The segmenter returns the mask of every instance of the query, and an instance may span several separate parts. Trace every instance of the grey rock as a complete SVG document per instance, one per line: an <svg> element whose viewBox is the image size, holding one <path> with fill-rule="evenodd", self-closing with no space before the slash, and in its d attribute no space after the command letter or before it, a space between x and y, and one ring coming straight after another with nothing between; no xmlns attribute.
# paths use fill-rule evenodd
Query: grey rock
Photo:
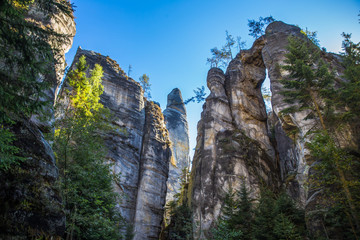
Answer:
<svg viewBox="0 0 360 240"><path fill-rule="evenodd" d="M207 79L208 87L211 92L206 99L198 126L197 144L193 162L189 187L190 203L194 212L195 232L194 239L207 239L210 228L215 225L214 221L220 216L225 196L229 189L239 190L243 182L251 190L253 196L258 195L261 181L276 187L280 186L277 174L278 169L273 160L273 151L267 135L265 107L263 102L248 103L246 99L241 99L242 96L254 94L253 99L262 99L255 95L258 91L257 81L262 81L265 77L265 69L262 67L257 79L249 79L255 82L246 88L247 81L244 86L240 85L248 79L244 79L241 71L243 67L237 57L229 66L226 77L221 69L213 68L209 70ZM251 135L252 131L246 131L250 125L253 129L259 129L264 134L256 140L256 135ZM246 116L249 121L244 123L241 116ZM254 110L250 107L255 105ZM268 142L262 141L264 138Z"/></svg>
<svg viewBox="0 0 360 240"><path fill-rule="evenodd" d="M14 145L20 149L19 155L24 157L24 161L8 170L4 169L0 169L0 239L34 239L39 237L40 235L49 238L59 238L64 235L65 227L65 214L62 208L62 200L59 192L57 183L58 177L58 171L53 152L50 146L43 136L43 131L47 132L51 131L51 123L53 119L49 121L41 121L39 117L34 115L29 119L17 119L14 124L9 127L14 134L16 138ZM46 97L39 101L45 101L54 102L55 96L55 90L62 78L65 65L65 53L70 49L75 31L75 23L72 17L61 12L57 12L51 17L45 15L33 4L26 16L40 26L46 25L57 33L69 35L59 48L60 51L54 56L54 60L57 64L49 64L47 67L48 73L43 76L39 76L39 81L45 81L49 83L51 88L46 90ZM52 115L54 110L50 107L46 111Z"/></svg>
<svg viewBox="0 0 360 240"><path fill-rule="evenodd" d="M167 184L168 185L166 201L167 202L174 200L174 195L180 192L181 177L183 169L189 169L189 163L189 134L188 125L186 117L186 109L179 89L175 88L168 94L167 103L167 107L163 112L165 120L166 126L169 132L169 136L171 143L172 155L171 160L169 166L169 176Z"/></svg>
<svg viewBox="0 0 360 240"><path fill-rule="evenodd" d="M164 208L166 197L166 191L167 187L166 182L168 177L169 167L169 162L171 155L170 142L167 129L166 129L163 115L160 108L152 102L147 102L146 109L146 118L141 158L139 182L136 206L136 211L134 224L135 230L134 240L151 239L159 239L159 235L161 230L161 224L163 220Z"/></svg>
<svg viewBox="0 0 360 240"><path fill-rule="evenodd" d="M113 169L115 173L120 174L120 181L114 183L115 192L119 193L122 198L122 202L117 208L128 224L133 225L135 232L135 239L154 239L159 237L164 209L167 186L167 182L171 153L170 142L163 115L158 105L145 99L143 90L139 83L128 77L115 61L108 57L92 51L84 50L79 47L71 67L72 70L80 57L84 54L90 70L98 63L102 66L104 73L102 80L104 91L100 99L101 103L110 110L111 116L108 120L114 131L100 133L103 137L108 150L107 159L114 164ZM61 101L68 101L65 90L61 91ZM66 79L65 88L70 88Z"/></svg>

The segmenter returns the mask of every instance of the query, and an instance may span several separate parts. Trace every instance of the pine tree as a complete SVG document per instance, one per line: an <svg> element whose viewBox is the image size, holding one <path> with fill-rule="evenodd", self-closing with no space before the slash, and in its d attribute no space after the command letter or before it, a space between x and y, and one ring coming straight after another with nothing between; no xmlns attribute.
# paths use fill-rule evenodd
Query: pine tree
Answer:
<svg viewBox="0 0 360 240"><path fill-rule="evenodd" d="M260 16L258 21L254 20L248 20L249 34L251 36L255 38L256 39L263 35L265 31L264 30L266 25L276 20L271 16L265 18L261 17Z"/></svg>
<svg viewBox="0 0 360 240"><path fill-rule="evenodd" d="M289 37L288 53L285 62L287 65L281 67L289 72L289 76L281 81L285 89L282 93L285 97L285 101L293 105L282 111L283 114L292 113L307 110L309 113L305 119L311 118L317 120L320 126L319 130L315 135L313 131L313 139L309 146L313 159L317 161L317 165L314 167L315 173L310 180L313 187L322 188L326 188L333 200L337 199L336 194L341 191L344 200L349 208L348 221L355 222L354 233L356 232L355 228L359 228L356 200L351 184L357 185L357 181L349 181L349 164L353 166L356 162L351 160L352 158L336 144L335 140L336 132L336 126L341 125L336 119L334 112L335 102L337 96L334 87L334 75L329 69L330 67L321 59L321 50L309 40L292 37ZM331 183L337 183L338 189Z"/></svg>
<svg viewBox="0 0 360 240"><path fill-rule="evenodd" d="M254 225L254 238L257 239L264 239L271 240L276 239L273 232L274 228L275 208L275 201L272 193L268 190L262 190L258 205L256 208L255 212Z"/></svg>
<svg viewBox="0 0 360 240"><path fill-rule="evenodd" d="M286 55L285 65L282 66L283 69L288 71L289 75L281 81L285 90L281 91L285 101L293 106L282 111L283 114L297 112L305 110L310 110L306 119L313 118L318 119L323 130L326 129L324 117L325 109L331 106L322 105L322 101L318 101L320 97L324 100L330 100L328 97L334 92L333 90L334 74L328 70L329 66L321 59L320 55L321 53L317 46L316 46L310 41L290 36L288 39L288 52ZM325 103L329 103L331 101L325 101Z"/></svg>
<svg viewBox="0 0 360 240"><path fill-rule="evenodd" d="M143 74L139 79L140 84L142 87L144 91L144 96L148 98L149 99L151 99L151 88L150 90L151 85L149 79L149 77L145 74Z"/></svg>

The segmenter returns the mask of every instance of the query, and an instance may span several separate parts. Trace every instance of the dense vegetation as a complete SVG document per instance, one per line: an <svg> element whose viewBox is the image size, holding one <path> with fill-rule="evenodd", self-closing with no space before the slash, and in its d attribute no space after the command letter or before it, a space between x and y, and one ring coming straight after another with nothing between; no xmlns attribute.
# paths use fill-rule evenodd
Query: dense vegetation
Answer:
<svg viewBox="0 0 360 240"><path fill-rule="evenodd" d="M294 239L302 239L306 236L304 212L296 208L293 202L286 193L275 195L270 190L263 189L260 197L256 202L250 197L250 193L244 183L240 190L234 192L231 188L226 195L222 209L222 217L218 220L216 228L212 230L212 239L217 240L229 240L242 239L246 240L257 239Z"/></svg>
<svg viewBox="0 0 360 240"><path fill-rule="evenodd" d="M359 226L360 206L359 158L358 147L350 144L350 136L341 133L347 128L357 129L359 117L356 99L359 97L359 71L359 44L352 43L349 35L344 34L345 38L343 45L344 49L343 55L346 81L340 81L337 87L335 83L335 73L331 66L325 63L322 58L326 53L322 51L311 41L305 39L290 37L286 64L281 67L289 72L289 76L281 81L285 89L283 93L286 102L293 105L281 112L284 114L306 111L307 115L304 120L312 118L315 122L313 130L307 133L310 140L308 146L311 152L313 166L309 181L310 191L318 191L318 211L311 217L321 219L324 229L314 234L320 236L325 234L344 239L357 239L360 230ZM344 221L334 221L334 213L339 216L343 216Z"/></svg>

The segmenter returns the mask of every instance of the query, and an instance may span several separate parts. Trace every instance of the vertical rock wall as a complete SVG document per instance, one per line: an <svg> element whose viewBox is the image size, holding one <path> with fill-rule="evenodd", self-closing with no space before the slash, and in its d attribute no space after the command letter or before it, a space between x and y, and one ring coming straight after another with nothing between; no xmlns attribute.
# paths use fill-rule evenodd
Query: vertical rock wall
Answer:
<svg viewBox="0 0 360 240"><path fill-rule="evenodd" d="M16 123L10 126L11 131L15 134L16 140L13 144L21 150L20 155L25 159L17 166L13 166L8 170L0 170L0 239L21 239L58 238L64 234L65 228L65 215L62 209L62 200L56 182L58 179L58 172L53 151L44 137L42 131L51 131L49 122L43 122L38 120L38 116L33 116L31 120L27 119L16 119ZM46 91L47 97L41 100L53 102L55 97L55 90L63 75L65 60L65 54L70 48L72 44L72 39L75 32L75 23L72 17L61 12L59 12L50 18L37 9L36 2L29 11L28 18L32 21L39 25L47 25L57 33L69 35L67 39L61 46L56 45L51 47L57 47L59 51L53 58L57 60L57 64L48 63L48 73L44 76L39 76L39 81L45 81L50 83L51 88ZM52 108L48 109L52 114Z"/></svg>
<svg viewBox="0 0 360 240"><path fill-rule="evenodd" d="M108 152L107 158L114 164L114 172L121 175L120 181L115 183L115 191L121 195L122 201L119 207L119 211L129 224L133 225L135 232L135 239L157 239L159 234L163 216L167 186L166 185L169 168L169 163L171 155L170 142L163 115L157 105L145 99L140 84L128 77L114 60L108 57L92 51L84 50L79 47L76 54L71 69L74 67L80 56L85 55L89 68L93 68L95 64L99 64L103 67L104 75L102 79L104 90L100 100L103 105L110 110L112 116L108 121L115 130L103 134Z"/></svg>
<svg viewBox="0 0 360 240"><path fill-rule="evenodd" d="M169 160L171 155L170 142L168 135L168 131L165 126L164 118L162 113L160 107L152 102L147 102L146 111L146 118L141 156L139 183L136 203L135 226L135 235L134 240L151 239L159 239L163 217L167 186L166 183L168 177L169 167Z"/></svg>
<svg viewBox="0 0 360 240"><path fill-rule="evenodd" d="M169 166L169 176L167 184L168 188L167 191L166 202L173 200L175 194L180 192L181 176L184 169L189 169L189 134L188 125L186 117L186 112L185 105L182 98L181 93L179 89L175 88L169 94L167 98L167 106L163 113L165 118L166 126L169 132L169 136L171 143L172 155L171 160Z"/></svg>
<svg viewBox="0 0 360 240"><path fill-rule="evenodd" d="M212 91L206 100L198 127L197 145L193 161L189 190L191 204L194 214L195 228L195 239L202 239L207 238L209 229L214 225L214 220L219 217L225 196L229 189L240 189L242 183L249 187L253 195L257 195L262 182L278 188L279 182L277 174L278 170L273 158L274 153L267 136L265 107L262 99L254 94L260 92L258 82L265 79L265 70L263 66L253 68L262 70L257 77L250 80L255 82L249 86L241 71L243 67L238 55L236 59L231 62L226 75L218 68L210 69L207 79L208 88ZM249 103L243 96L253 96L257 101ZM258 111L263 114L252 114L251 110ZM251 109L254 105L257 110Z"/></svg>

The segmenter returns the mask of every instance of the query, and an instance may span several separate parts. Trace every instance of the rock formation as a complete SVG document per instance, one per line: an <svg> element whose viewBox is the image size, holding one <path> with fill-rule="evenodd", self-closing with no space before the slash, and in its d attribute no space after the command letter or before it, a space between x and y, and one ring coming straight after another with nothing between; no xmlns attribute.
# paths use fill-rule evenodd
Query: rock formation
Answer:
<svg viewBox="0 0 360 240"><path fill-rule="evenodd" d="M211 94L206 100L198 127L197 145L192 168L189 193L196 227L195 238L205 238L206 234L221 211L221 205L226 192L231 187L238 190L242 181L255 196L259 190L260 183L264 183L269 187L276 189L283 184L288 192L299 205L305 209L308 217L314 209L317 192L312 191L305 187L311 167L309 160L309 151L306 146L311 137L308 131L319 123L314 119L304 120L308 113L304 111L285 115L280 112L289 107L280 93L284 90L280 80L286 77L288 73L278 66L284 65L289 35L301 38L307 38L301 32L300 28L280 22L273 22L266 28L266 34L255 41L251 49L242 51L230 63L225 74L219 69L214 68L209 71L207 81ZM268 70L272 93L272 104L273 112L267 117L261 93L261 86L265 78L266 69ZM335 72L337 76L341 76L342 69L339 58L334 54L322 52L322 58ZM343 141L343 145L354 145L356 138L348 142ZM311 228L316 228L316 220L309 219ZM296 128L296 136L290 133ZM339 77L336 81L343 81Z"/></svg>
<svg viewBox="0 0 360 240"><path fill-rule="evenodd" d="M189 188L189 200L194 212L195 230L195 239L205 239L208 231L220 214L225 195L230 189L240 189L242 183L247 185L254 196L258 194L262 182L277 188L280 182L278 178L278 167L274 159L274 152L267 135L265 106L260 93L261 84L265 77L265 69L263 65L258 66L258 62L246 65L239 60L242 56L245 60L253 55L244 52L230 63L226 76L221 69L215 68L210 69L207 79L207 85L211 92L206 100L198 127L197 145L194 157ZM243 72L247 68L247 77ZM255 73L254 77L250 73ZM246 99L246 96L252 100Z"/></svg>
<svg viewBox="0 0 360 240"><path fill-rule="evenodd" d="M122 201L119 207L119 211L129 224L133 225L135 232L135 239L157 239L159 235L164 209L166 193L166 182L168 177L169 163L171 155L170 142L163 115L159 106L146 100L142 89L139 83L127 77L115 61L92 51L83 50L79 46L71 68L73 68L80 56L85 55L87 63L91 70L96 63L102 66L104 73L102 80L104 90L100 100L103 105L110 110L112 116L109 122L116 131L107 132L103 134L108 152L107 158L114 164L114 172L120 174L120 181L115 183L115 189L122 197Z"/></svg>
<svg viewBox="0 0 360 240"><path fill-rule="evenodd" d="M175 194L180 192L181 177L184 169L189 169L189 134L188 125L186 117L186 112L185 105L182 98L180 90L178 88L174 88L168 95L167 100L167 107L163 112L171 143L172 155L171 160L169 166L169 176L167 184L168 187L166 200L167 202L173 200Z"/></svg>
<svg viewBox="0 0 360 240"><path fill-rule="evenodd" d="M50 131L49 122L39 121L38 116L34 116L30 119L16 119L16 123L10 126L11 131L15 134L16 140L14 143L21 151L20 155L25 159L18 166L14 166L8 170L0 170L0 239L9 239L56 238L63 235L65 230L65 215L62 209L62 201L56 183L58 176L58 171L52 149L44 138L42 131ZM65 60L65 54L70 48L72 44L72 39L75 33L75 23L73 17L62 12L55 13L52 17L46 16L36 7L31 7L27 17L40 26L48 26L57 33L67 35L68 37L61 46L56 46L58 51L54 58L54 62L48 64L48 73L44 76L39 76L39 81L45 81L49 83L51 88L46 91L47 97L44 101L54 102L55 96L55 90L62 78L64 70ZM52 113L52 108L48 110Z"/></svg>

